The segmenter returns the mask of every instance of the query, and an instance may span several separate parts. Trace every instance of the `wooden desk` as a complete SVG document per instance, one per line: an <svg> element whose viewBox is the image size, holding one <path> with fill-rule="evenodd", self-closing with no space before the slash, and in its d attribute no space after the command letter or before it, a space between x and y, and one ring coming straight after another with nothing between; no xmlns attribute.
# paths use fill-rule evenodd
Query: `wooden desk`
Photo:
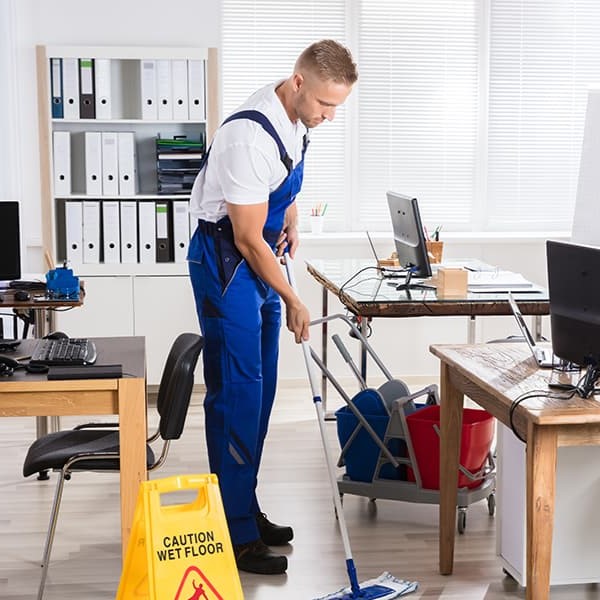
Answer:
<svg viewBox="0 0 600 600"><path fill-rule="evenodd" d="M0 380L0 417L48 415L52 416L81 415L118 415L120 426L121 464L120 475L121 519L121 533L123 558L131 530L139 483L147 479L146 460L146 442L147 436L146 413L145 366L145 346L143 337L126 337L122 338L94 338L98 352L97 364L122 364L124 373L129 374L120 379L74 380L64 381L48 381L45 375L27 374L23 371L17 371L14 376ZM14 354L15 357L28 355L36 340L24 340Z"/></svg>
<svg viewBox="0 0 600 600"><path fill-rule="evenodd" d="M429 350L441 360L441 415L439 561L440 573L447 575L452 574L453 562L460 437L462 422L463 394L468 396L506 425L510 426L509 411L512 402L522 394L534 390L548 391L551 370L538 369L528 348L523 344L455 345L433 345ZM597 400L575 397L570 400L541 398L529 399L520 404L514 414L514 422L519 435L527 441L526 451L527 494L526 498L527 520L527 580L526 599L531 600L543 600L549 597L549 589L554 513L557 448L562 446L600 445L600 404Z"/></svg>

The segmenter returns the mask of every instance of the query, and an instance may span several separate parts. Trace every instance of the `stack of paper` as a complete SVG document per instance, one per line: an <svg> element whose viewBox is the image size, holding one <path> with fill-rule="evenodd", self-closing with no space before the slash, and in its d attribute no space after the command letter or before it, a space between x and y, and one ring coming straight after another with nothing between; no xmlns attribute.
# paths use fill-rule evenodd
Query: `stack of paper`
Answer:
<svg viewBox="0 0 600 600"><path fill-rule="evenodd" d="M526 290L534 287L533 283L527 280L519 273L508 271L496 270L494 271L481 271L468 273L468 290L474 292L515 291L522 290Z"/></svg>

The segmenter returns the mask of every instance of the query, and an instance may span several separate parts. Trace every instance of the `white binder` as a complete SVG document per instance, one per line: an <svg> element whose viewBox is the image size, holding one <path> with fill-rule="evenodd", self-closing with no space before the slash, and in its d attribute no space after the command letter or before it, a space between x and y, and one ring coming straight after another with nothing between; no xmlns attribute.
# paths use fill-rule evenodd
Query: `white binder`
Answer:
<svg viewBox="0 0 600 600"><path fill-rule="evenodd" d="M54 190L55 196L67 196L71 194L71 153L70 132L64 131L55 131L53 134L53 154Z"/></svg>
<svg viewBox="0 0 600 600"><path fill-rule="evenodd" d="M117 132L101 132L102 140L102 192L103 196L119 196L118 166L118 153Z"/></svg>
<svg viewBox="0 0 600 600"><path fill-rule="evenodd" d="M138 263L137 227L137 201L120 201L120 226L121 248L121 263Z"/></svg>
<svg viewBox="0 0 600 600"><path fill-rule="evenodd" d="M111 59L102 59L96 58L94 66L95 84L96 119L112 119L112 114L111 76Z"/></svg>
<svg viewBox="0 0 600 600"><path fill-rule="evenodd" d="M171 60L172 91L173 103L173 119L176 121L186 121L189 119L188 104L188 84L187 61L182 59Z"/></svg>
<svg viewBox="0 0 600 600"><path fill-rule="evenodd" d="M87 131L85 134L85 187L87 195L102 196L102 143L101 132Z"/></svg>
<svg viewBox="0 0 600 600"><path fill-rule="evenodd" d="M141 101L141 115L143 120L155 120L158 118L157 103L156 60L140 60L140 79Z"/></svg>
<svg viewBox="0 0 600 600"><path fill-rule="evenodd" d="M136 194L138 188L137 184L136 153L135 139L134 132L118 132L117 136L118 148L118 166L119 196L132 196Z"/></svg>
<svg viewBox="0 0 600 600"><path fill-rule="evenodd" d="M67 260L73 265L81 265L83 262L83 250L82 245L83 235L82 224L83 220L82 203L74 201L67 201L65 204L65 233L66 255Z"/></svg>
<svg viewBox="0 0 600 600"><path fill-rule="evenodd" d="M188 60L188 90L189 112L189 119L203 121L206 119L205 99L205 60Z"/></svg>
<svg viewBox="0 0 600 600"><path fill-rule="evenodd" d="M95 264L99 263L100 257L100 202L96 200L92 201L83 201L83 263L91 264Z"/></svg>
<svg viewBox="0 0 600 600"><path fill-rule="evenodd" d="M138 202L138 208L139 230L139 263L156 263L156 230L155 207L154 202Z"/></svg>
<svg viewBox="0 0 600 600"><path fill-rule="evenodd" d="M173 218L174 257L174 262L181 263L186 261L190 237L190 224L188 212L188 201L180 200L175 200L172 202Z"/></svg>
<svg viewBox="0 0 600 600"><path fill-rule="evenodd" d="M172 88L171 61L166 59L156 60L157 97L157 111L159 120L173 120L173 108L172 104L173 94Z"/></svg>
<svg viewBox="0 0 600 600"><path fill-rule="evenodd" d="M63 95L64 119L80 119L79 94L79 66L77 58L62 58L63 70Z"/></svg>
<svg viewBox="0 0 600 600"><path fill-rule="evenodd" d="M106 200L102 202L102 219L103 241L103 249L104 263L109 264L113 264L120 263L120 207L118 201Z"/></svg>

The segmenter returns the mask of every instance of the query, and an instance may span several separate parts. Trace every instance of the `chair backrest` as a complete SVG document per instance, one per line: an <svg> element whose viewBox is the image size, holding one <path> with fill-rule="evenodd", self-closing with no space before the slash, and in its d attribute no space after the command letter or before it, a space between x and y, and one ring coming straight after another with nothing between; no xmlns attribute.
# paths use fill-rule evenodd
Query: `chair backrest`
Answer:
<svg viewBox="0 0 600 600"><path fill-rule="evenodd" d="M161 437L165 440L178 439L182 433L190 401L194 380L194 372L204 341L201 335L190 333L182 333L177 337L171 348L164 367L158 391L157 408L160 418L159 429Z"/></svg>

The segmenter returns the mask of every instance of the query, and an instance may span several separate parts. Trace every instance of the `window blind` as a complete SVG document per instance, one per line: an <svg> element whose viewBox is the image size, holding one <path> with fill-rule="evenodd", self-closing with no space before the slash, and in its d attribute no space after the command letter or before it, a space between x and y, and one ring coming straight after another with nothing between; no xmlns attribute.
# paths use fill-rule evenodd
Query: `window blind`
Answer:
<svg viewBox="0 0 600 600"><path fill-rule="evenodd" d="M576 193L581 145L588 87L600 86L600 3L594 0L499 0L491 2L490 33L489 132L486 221L482 225L487 230L570 230Z"/></svg>
<svg viewBox="0 0 600 600"><path fill-rule="evenodd" d="M223 0L223 76L225 113L231 110L261 84L287 75L299 51L311 41L330 36L350 45L359 65L359 81L346 106L340 110L334 122L315 128L307 162L305 185L299 203L304 216L312 203L329 202L327 230L389 230L385 190L390 189L417 197L426 226L443 224L445 230L536 231L569 229L576 195L581 145L588 87L600 87L600 1L587 0L376 0L312 2Z"/></svg>
<svg viewBox="0 0 600 600"><path fill-rule="evenodd" d="M360 80L358 154L358 213L363 226L380 229L391 228L385 193L388 189L418 197L423 222L434 227L442 222L445 229L469 227L475 191L478 132L478 38L476 4L475 0L402 0L364 0L360 3L359 22Z"/></svg>
<svg viewBox="0 0 600 600"><path fill-rule="evenodd" d="M222 49L223 115L227 115L231 112L257 89L271 82L291 76L296 58L305 47L320 39L331 38L346 44L345 0L329 0L325 3L314 0L288 0L284 2L272 0L222 0ZM345 229L349 184L346 175L348 169L346 154L346 106L338 108L334 121L320 124L311 134L311 143L306 155L303 188L297 199L301 227L307 231L311 205L328 203L326 231Z"/></svg>

